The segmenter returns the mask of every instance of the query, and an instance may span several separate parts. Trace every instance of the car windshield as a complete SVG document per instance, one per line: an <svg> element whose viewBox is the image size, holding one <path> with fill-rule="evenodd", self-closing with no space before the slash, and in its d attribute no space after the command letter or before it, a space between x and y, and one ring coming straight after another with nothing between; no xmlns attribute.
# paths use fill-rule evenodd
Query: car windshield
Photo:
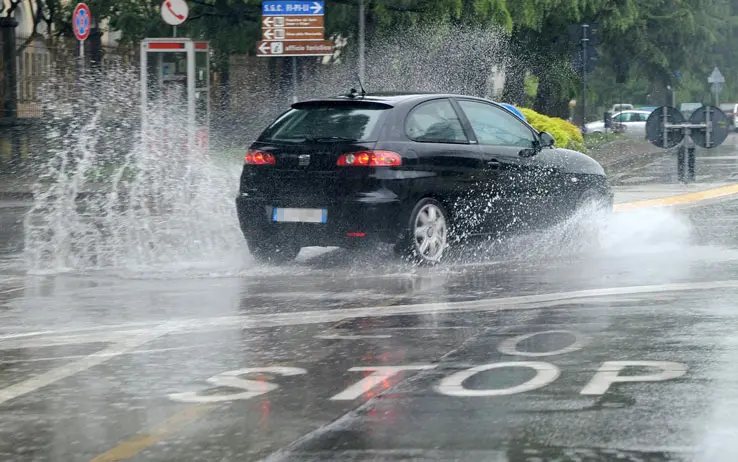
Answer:
<svg viewBox="0 0 738 462"><path fill-rule="evenodd" d="M295 106L281 117L265 131L260 140L265 141L297 142L310 141L372 141L376 136L379 121L382 115L390 106L382 104L362 103L337 103L331 102L319 104L306 104Z"/></svg>

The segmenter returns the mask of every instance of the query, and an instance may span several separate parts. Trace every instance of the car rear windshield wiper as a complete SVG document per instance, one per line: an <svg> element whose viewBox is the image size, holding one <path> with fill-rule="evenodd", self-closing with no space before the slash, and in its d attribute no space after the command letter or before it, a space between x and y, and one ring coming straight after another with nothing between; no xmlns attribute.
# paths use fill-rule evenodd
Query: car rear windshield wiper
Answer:
<svg viewBox="0 0 738 462"><path fill-rule="evenodd" d="M325 142L338 141L355 142L359 140L353 138L344 137L336 136L324 136L322 137L305 137L305 141L312 142Z"/></svg>

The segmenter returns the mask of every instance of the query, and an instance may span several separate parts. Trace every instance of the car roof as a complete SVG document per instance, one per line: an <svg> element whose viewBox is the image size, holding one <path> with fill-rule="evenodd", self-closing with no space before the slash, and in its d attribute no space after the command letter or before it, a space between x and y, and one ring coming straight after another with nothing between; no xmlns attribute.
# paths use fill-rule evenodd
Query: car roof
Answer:
<svg viewBox="0 0 738 462"><path fill-rule="evenodd" d="M382 103L394 106L402 103L414 101L420 101L428 99L445 98L468 98L488 102L495 102L490 100L469 95L439 93L427 92L397 92L390 91L384 92L367 93L362 97L358 92L355 97L347 94L331 96L323 98L317 98L299 102L302 103L311 103L337 101L361 101Z"/></svg>

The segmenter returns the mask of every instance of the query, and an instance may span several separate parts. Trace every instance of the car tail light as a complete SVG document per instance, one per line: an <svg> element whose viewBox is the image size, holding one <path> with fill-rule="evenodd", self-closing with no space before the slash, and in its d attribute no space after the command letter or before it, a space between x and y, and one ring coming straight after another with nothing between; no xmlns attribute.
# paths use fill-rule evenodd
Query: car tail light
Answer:
<svg viewBox="0 0 738 462"><path fill-rule="evenodd" d="M245 164L256 165L262 165L269 164L274 165L276 162L275 158L272 154L257 150L252 149L248 151L244 158Z"/></svg>
<svg viewBox="0 0 738 462"><path fill-rule="evenodd" d="M395 152L387 151L375 151L363 151L344 154L340 156L337 162L337 166L362 166L369 167L392 166L399 166L402 162L401 156Z"/></svg>

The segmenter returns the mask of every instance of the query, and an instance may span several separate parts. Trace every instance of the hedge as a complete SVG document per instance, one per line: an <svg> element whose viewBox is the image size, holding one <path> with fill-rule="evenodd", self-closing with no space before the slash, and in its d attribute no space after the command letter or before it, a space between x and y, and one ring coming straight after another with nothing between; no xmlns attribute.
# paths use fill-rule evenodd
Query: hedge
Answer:
<svg viewBox="0 0 738 462"><path fill-rule="evenodd" d="M577 127L571 123L561 118L549 117L527 108L518 108L525 116L530 124L538 131L545 131L551 134L555 138L556 146L581 151L585 151L583 136Z"/></svg>

